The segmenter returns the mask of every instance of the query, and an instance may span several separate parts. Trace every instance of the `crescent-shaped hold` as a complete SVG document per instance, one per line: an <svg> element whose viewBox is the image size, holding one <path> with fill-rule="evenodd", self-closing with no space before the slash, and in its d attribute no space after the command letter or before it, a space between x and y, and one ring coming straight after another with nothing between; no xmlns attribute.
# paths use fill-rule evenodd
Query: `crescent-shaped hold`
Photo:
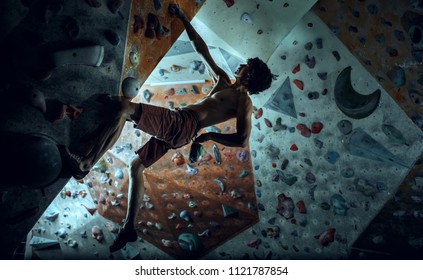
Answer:
<svg viewBox="0 0 423 280"><path fill-rule="evenodd" d="M373 113L379 104L381 93L380 89L378 89L372 93L368 95L364 95L357 92L353 87L351 83L351 66L348 66L338 75L335 86L334 92L336 104L341 111L346 115L352 118L357 119L361 119L366 117Z"/></svg>

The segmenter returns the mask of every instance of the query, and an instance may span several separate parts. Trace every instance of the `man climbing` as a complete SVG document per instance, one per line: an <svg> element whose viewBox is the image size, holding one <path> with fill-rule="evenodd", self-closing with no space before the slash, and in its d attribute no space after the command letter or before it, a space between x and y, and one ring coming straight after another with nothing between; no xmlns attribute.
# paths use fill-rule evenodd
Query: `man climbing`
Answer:
<svg viewBox="0 0 423 280"><path fill-rule="evenodd" d="M99 159L106 150L112 147L119 136L125 122L130 121L135 123L134 127L154 136L142 147L136 151L137 156L130 161L129 172L128 208L125 221L114 242L109 251L114 252L124 247L126 243L136 241L137 235L135 228L137 213L144 194L143 170L157 161L170 149L176 149L193 141L200 143L211 140L226 146L239 147L244 147L248 145L251 128L251 116L253 112L253 106L248 94L256 94L269 88L275 76L271 73L267 65L258 58L248 59L247 64L242 64L234 74L236 79L233 84L228 76L213 60L203 39L199 36L178 6L170 4L169 13L182 21L195 50L201 57L213 81L213 88L209 94L194 104L189 105L181 109L171 110L142 103L138 104L123 100L117 102L120 112L110 120L99 126L96 132L97 137L91 148L81 157L74 156L81 172L87 172ZM199 130L206 127L227 121L236 117L236 133L228 134L209 132L196 137Z"/></svg>

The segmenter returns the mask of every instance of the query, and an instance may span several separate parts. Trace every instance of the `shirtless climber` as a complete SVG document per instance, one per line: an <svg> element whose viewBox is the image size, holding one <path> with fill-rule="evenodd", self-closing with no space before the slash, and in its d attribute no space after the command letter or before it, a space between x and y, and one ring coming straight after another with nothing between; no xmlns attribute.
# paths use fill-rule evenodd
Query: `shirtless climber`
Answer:
<svg viewBox="0 0 423 280"><path fill-rule="evenodd" d="M258 58L248 59L247 64L242 64L234 74L236 80L233 84L228 75L214 62L204 41L197 33L178 6L170 4L169 9L170 14L177 17L182 21L195 50L201 57L213 81L214 86L208 95L197 102L180 109L172 110L140 103L141 104L132 103L126 100L119 101L121 114L116 114L113 121L101 125L96 133L101 139L96 141L91 150L78 161L81 172L87 172L97 162L104 152L115 143L121 132L125 121L131 121L135 123L134 127L154 136L142 147L136 151L137 156L130 162L129 172L130 176L128 196L128 206L126 220L109 251L114 252L124 247L126 243L136 241L137 235L135 228L137 213L144 194L143 171L157 161L170 149L176 149L193 141L200 143L211 140L226 146L239 147L244 147L248 145L251 127L251 116L253 112L253 106L248 94L256 94L269 88L275 76L271 73L267 65ZM197 133L200 129L226 121L236 117L236 133L224 134L212 132L204 133L197 137Z"/></svg>

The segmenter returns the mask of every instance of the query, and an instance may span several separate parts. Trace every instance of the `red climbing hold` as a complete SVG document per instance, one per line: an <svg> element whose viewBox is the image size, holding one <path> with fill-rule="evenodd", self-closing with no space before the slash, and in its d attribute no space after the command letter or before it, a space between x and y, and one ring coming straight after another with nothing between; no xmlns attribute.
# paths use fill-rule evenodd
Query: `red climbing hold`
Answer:
<svg viewBox="0 0 423 280"><path fill-rule="evenodd" d="M224 0L224 1L226 4L228 8L232 6L233 4L234 6L235 1L233 0Z"/></svg>
<svg viewBox="0 0 423 280"><path fill-rule="evenodd" d="M311 131L313 134L317 134L320 133L320 132L323 128L323 124L320 122L313 122L311 126Z"/></svg>
<svg viewBox="0 0 423 280"><path fill-rule="evenodd" d="M260 108L254 112L255 119L259 119L263 114L263 110L264 109Z"/></svg>
<svg viewBox="0 0 423 280"><path fill-rule="evenodd" d="M302 200L301 200L297 202L296 205L298 212L303 214L307 213L304 201Z"/></svg>
<svg viewBox="0 0 423 280"><path fill-rule="evenodd" d="M304 85L302 81L296 79L292 81L294 82L293 83L301 90L302 90L304 89Z"/></svg>
<svg viewBox="0 0 423 280"><path fill-rule="evenodd" d="M300 131L301 135L305 137L309 137L311 136L311 132L309 128L305 125L300 123L301 124L297 124L296 129Z"/></svg>
<svg viewBox="0 0 423 280"><path fill-rule="evenodd" d="M300 64L299 64L292 69L292 73L295 74L300 71Z"/></svg>
<svg viewBox="0 0 423 280"><path fill-rule="evenodd" d="M336 229L332 228L327 229L327 230L320 234L319 239L319 243L324 246L327 246L334 241L334 237Z"/></svg>
<svg viewBox="0 0 423 280"><path fill-rule="evenodd" d="M296 144L293 144L290 148L291 151L298 151L298 148Z"/></svg>

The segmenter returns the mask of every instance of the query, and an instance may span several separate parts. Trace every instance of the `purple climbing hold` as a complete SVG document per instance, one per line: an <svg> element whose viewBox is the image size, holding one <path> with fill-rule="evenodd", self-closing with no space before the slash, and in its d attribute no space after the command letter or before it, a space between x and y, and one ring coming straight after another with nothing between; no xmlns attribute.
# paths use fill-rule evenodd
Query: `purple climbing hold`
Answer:
<svg viewBox="0 0 423 280"><path fill-rule="evenodd" d="M304 61L307 66L311 69L314 68L316 63L315 58L314 56L310 58L309 57L307 54Z"/></svg>
<svg viewBox="0 0 423 280"><path fill-rule="evenodd" d="M309 172L306 175L305 180L310 184L314 184L316 182L316 178L313 173Z"/></svg>
<svg viewBox="0 0 423 280"><path fill-rule="evenodd" d="M292 198L285 196L283 193L278 196L278 204L276 209L277 209L276 213L280 214L282 216L286 219L291 219L292 217L293 219L295 206L293 201Z"/></svg>
<svg viewBox="0 0 423 280"><path fill-rule="evenodd" d="M245 163L249 161L249 154L247 150L239 150L236 155L240 162L241 162Z"/></svg>

